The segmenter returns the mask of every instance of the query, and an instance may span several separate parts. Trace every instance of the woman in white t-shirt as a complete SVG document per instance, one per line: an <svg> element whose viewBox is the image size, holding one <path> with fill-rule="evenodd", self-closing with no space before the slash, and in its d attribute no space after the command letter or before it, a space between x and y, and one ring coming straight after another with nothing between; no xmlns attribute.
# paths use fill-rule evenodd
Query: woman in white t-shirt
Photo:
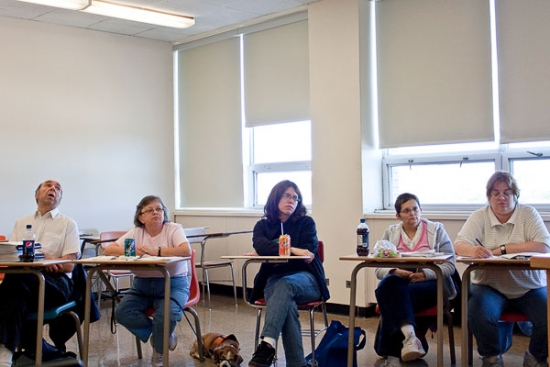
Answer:
<svg viewBox="0 0 550 367"><path fill-rule="evenodd" d="M130 291L125 294L116 310L116 320L145 343L152 334L151 341L153 348L152 365L156 367L163 365L163 359L164 285L165 277L158 271L134 271L135 277ZM190 256L192 250L180 224L169 222L167 209L160 198L156 196L145 196L137 206L134 218L135 227L129 231L114 243L105 249L104 255L124 255L124 239L131 238L135 239L137 256ZM170 328L169 349L174 350L177 344L177 338L174 332L176 324L182 319L183 307L187 302L190 292L188 261L180 261L169 265L165 268L170 274L171 293L170 316ZM155 311L151 319L143 312L153 307Z"/></svg>

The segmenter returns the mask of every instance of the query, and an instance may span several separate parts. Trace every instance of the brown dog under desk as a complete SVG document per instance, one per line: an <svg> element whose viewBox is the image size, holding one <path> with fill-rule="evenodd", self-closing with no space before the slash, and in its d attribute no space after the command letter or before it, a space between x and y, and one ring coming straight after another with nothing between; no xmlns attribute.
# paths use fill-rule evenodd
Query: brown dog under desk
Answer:
<svg viewBox="0 0 550 367"><path fill-rule="evenodd" d="M202 335L202 340L204 347L204 355L210 358L220 367L236 367L240 366L244 359L239 355L240 349L239 343L237 339L233 334L225 335L218 333L210 332ZM199 359L199 354L197 341L195 341L190 352L190 355L195 358Z"/></svg>

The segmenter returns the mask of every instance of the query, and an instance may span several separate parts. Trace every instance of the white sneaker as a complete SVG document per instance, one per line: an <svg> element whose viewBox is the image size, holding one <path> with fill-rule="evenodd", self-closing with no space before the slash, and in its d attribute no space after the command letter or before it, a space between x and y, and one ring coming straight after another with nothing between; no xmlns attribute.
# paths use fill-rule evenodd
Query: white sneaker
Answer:
<svg viewBox="0 0 550 367"><path fill-rule="evenodd" d="M178 341L177 335L174 333L172 333L169 337L169 349L170 351L174 351L176 349Z"/></svg>
<svg viewBox="0 0 550 367"><path fill-rule="evenodd" d="M403 342L403 347L401 353L401 359L405 362L413 361L422 357L426 354L425 350L424 350L420 340L416 336L411 333L408 333L405 338Z"/></svg>
<svg viewBox="0 0 550 367"><path fill-rule="evenodd" d="M151 360L151 365L154 367L163 367L163 354L156 352L156 351L153 347L153 354Z"/></svg>

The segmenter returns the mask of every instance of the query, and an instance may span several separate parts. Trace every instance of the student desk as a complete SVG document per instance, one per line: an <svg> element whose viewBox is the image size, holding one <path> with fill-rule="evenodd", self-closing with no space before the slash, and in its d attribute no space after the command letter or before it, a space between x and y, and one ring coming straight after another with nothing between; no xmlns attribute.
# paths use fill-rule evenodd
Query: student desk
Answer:
<svg viewBox="0 0 550 367"><path fill-rule="evenodd" d="M237 305L237 291L234 276L233 264L232 260L222 257L222 261L210 261L205 258L206 250L206 243L208 239L223 238L231 236L231 235L252 233L252 230L247 230L227 232L205 233L205 228L197 227L199 228L189 228L185 230L192 234L185 236L189 239L190 243L200 243L201 248L200 259L195 265L196 268L201 268L203 273L201 282L203 294L205 286L207 291L208 305L209 310L211 310L210 281L209 282L208 270L218 268L229 267L231 272L233 290L234 294L235 305ZM223 282L228 282L228 280L223 280ZM199 232L198 235L194 233Z"/></svg>
<svg viewBox="0 0 550 367"><path fill-rule="evenodd" d="M105 270L113 270L117 269L132 270L147 270L160 272L165 277L165 304L164 315L170 315L170 275L166 269L166 265L173 262L188 260L191 257L161 257L151 256L137 259L133 258L127 258L123 256L99 256L73 261L76 263L92 266L88 273L88 277L86 282L85 303L84 336L83 350L81 353L84 365L88 367L89 343L90 315L91 305L91 284L94 273L100 272L100 275ZM169 317L165 317L164 322L164 333L163 346L164 366L169 367Z"/></svg>
<svg viewBox="0 0 550 367"><path fill-rule="evenodd" d="M540 255L532 256L530 260L530 265L533 267L546 270L547 278L547 282L550 277L550 254L542 254ZM547 317L550 321L550 303L547 306ZM547 284L547 289L548 295L547 302L550 302L550 289ZM548 335L550 335L550 323L548 323ZM550 339L548 339L548 346L550 351Z"/></svg>
<svg viewBox="0 0 550 367"><path fill-rule="evenodd" d="M462 275L462 312L461 319L462 342L461 351L462 367L466 367L469 365L471 353L468 340L469 336L468 319L468 309L469 287L471 283L471 272L475 270L525 270L531 268L530 259L508 259L496 256L489 258L473 258L457 257L456 262L466 264L467 266Z"/></svg>
<svg viewBox="0 0 550 367"><path fill-rule="evenodd" d="M37 321L36 344L36 357L35 361L37 367L42 365L42 346L43 330L44 312L45 280L41 270L44 266L71 262L71 260L65 260L59 259L53 260L37 259L33 262L21 262L18 257L18 255L6 255L4 256L0 256L0 272L8 274L10 273L17 274L34 274L37 278L39 282L38 294Z"/></svg>
<svg viewBox="0 0 550 367"><path fill-rule="evenodd" d="M379 267L390 268L428 268L435 272L437 279L437 328L440 332L437 333L437 366L443 366L443 348L444 344L443 321L443 306L444 300L443 275L441 270L437 264L443 262L451 257L451 255L447 255L428 257L411 257L389 258L376 258L371 255L367 256L359 256L355 255L341 256L338 260L345 261L351 261L360 262L352 269L350 284L350 300L349 325L350 331L355 329L355 317L357 282L357 274L359 270L366 267L379 268ZM353 367L354 332L349 332L347 366Z"/></svg>

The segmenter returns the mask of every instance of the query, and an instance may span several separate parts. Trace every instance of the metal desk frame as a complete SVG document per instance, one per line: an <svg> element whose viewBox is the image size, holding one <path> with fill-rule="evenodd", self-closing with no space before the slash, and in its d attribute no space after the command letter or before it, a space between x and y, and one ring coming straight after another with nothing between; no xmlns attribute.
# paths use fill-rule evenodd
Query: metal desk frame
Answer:
<svg viewBox="0 0 550 367"><path fill-rule="evenodd" d="M443 262L451 257L451 255L432 257L412 257L390 258L358 257L357 255L342 256L338 260L345 261L361 261L354 268L351 274L350 287L350 301L349 324L350 330L354 330L355 326L356 297L357 285L357 273L362 269L366 267L376 268L380 267L389 268L407 267L426 268L433 270L436 274L437 280L437 330L441 332L437 332L437 362L438 366L443 366L443 359L444 355L443 350L444 343L443 322L443 308L444 300L443 275L441 270L437 263ZM354 340L354 333L349 332L348 346L347 367L353 367Z"/></svg>
<svg viewBox="0 0 550 367"><path fill-rule="evenodd" d="M106 270L122 269L127 270L140 270L157 271L164 275L165 281L165 299L164 312L165 316L170 315L170 275L166 269L166 265L171 262L189 260L191 257L183 257L179 258L171 257L159 258L153 256L151 260L137 260L133 261L115 260L97 260L97 258L91 258L74 261L80 263L86 265L94 265L89 271L86 283L85 304L84 335L84 340L82 353L82 359L86 367L88 366L89 348L90 315L91 305L91 280L94 274L98 272L99 276ZM169 326L170 317L164 317L164 324L163 352L164 360L164 366L169 367Z"/></svg>

